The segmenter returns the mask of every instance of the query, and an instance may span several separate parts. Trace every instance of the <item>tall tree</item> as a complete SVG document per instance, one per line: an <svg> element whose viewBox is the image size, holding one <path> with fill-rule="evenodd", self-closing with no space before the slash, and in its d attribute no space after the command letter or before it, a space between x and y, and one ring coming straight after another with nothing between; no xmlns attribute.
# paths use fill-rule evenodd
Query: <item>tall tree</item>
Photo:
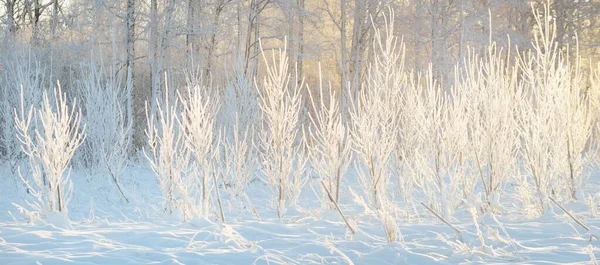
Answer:
<svg viewBox="0 0 600 265"><path fill-rule="evenodd" d="M151 81L150 109L150 116L155 118L155 112L157 105L155 96L156 97L158 93L160 82L160 72L161 70L158 64L159 51L158 42L159 35L158 30L158 0L151 0L150 5L150 31L149 50L148 48L149 56L148 55L149 60Z"/></svg>
<svg viewBox="0 0 600 265"><path fill-rule="evenodd" d="M347 23L346 18L346 0L340 0L340 10L341 8L340 17L340 29L341 63L340 61L341 83L340 85L341 91L340 95L342 99L340 102L341 104L342 115L346 113L346 108L349 104L347 97L348 96L347 85L348 81L347 76L347 39L346 35L347 31L346 27Z"/></svg>
<svg viewBox="0 0 600 265"><path fill-rule="evenodd" d="M296 4L297 9L298 19L298 28L297 51L297 57L296 61L298 66L298 76L301 77L303 76L303 69L304 47L304 35L305 7L305 0L297 0L297 6ZM297 78L300 79L302 78Z"/></svg>
<svg viewBox="0 0 600 265"><path fill-rule="evenodd" d="M127 109L127 120L131 126L133 123L133 105L134 83L134 75L135 53L135 0L127 0L127 10L126 19L127 35L126 40L127 46L126 69L126 73ZM130 130L128 139L131 139L132 131Z"/></svg>

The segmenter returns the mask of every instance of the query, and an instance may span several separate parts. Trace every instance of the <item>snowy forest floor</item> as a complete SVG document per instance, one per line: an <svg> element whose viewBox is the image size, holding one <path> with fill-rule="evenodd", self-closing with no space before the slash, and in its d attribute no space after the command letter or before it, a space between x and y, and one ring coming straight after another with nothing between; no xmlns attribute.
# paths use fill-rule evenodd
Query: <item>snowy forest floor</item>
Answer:
<svg viewBox="0 0 600 265"><path fill-rule="evenodd" d="M419 206L419 213L409 219L397 219L401 235L398 243L387 243L380 222L365 213L363 208L355 204L348 194L341 202L341 207L359 230L352 236L335 210L324 209L308 184L305 188L297 207L288 211L282 221L277 218L274 208L269 205L271 200L269 188L260 182L252 182L247 190L260 216L260 221L240 203L225 203L226 226L214 220L199 220L187 222L171 219L163 213L161 207L163 199L154 174L142 164L128 167L122 177L122 184L131 202L125 203L108 179L82 172L73 171L74 191L69 207L70 224L61 227L54 224L62 222L27 223L13 203L24 205L24 199L31 200L22 185L14 179L8 166L3 166L0 171L0 264L567 264L596 264L596 257L600 257L600 240L591 240L589 235L556 206L543 216L533 219L524 219L515 206L495 218L487 213L478 222L481 234L467 210L459 208L450 221L462 232L463 242L458 240L451 229ZM564 205L590 227L593 233L600 230L600 219L585 199ZM586 194L600 194L597 171L586 188Z"/></svg>

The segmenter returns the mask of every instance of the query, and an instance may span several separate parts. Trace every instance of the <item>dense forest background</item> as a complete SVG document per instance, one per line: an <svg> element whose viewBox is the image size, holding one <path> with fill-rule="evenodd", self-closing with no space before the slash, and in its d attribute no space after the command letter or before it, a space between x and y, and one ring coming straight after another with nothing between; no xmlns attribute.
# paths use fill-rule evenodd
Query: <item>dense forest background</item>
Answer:
<svg viewBox="0 0 600 265"><path fill-rule="evenodd" d="M93 64L96 73L108 77L124 89L125 111L134 124L132 132L137 146L144 143L145 102L149 102L152 114L156 107L153 99L163 91L167 80L175 88L179 87L191 71L209 81L224 95L228 86L235 91L246 88L253 89L253 84L264 72L264 63L260 55L260 40L265 51L287 47L290 70L312 88L318 80L320 68L325 82L331 83L333 89L344 91L342 95L357 94L368 66L374 57L374 28L384 25L388 8L394 10L394 35L402 37L406 47L405 63L408 70L424 71L432 64L432 73L445 87L452 83L454 67L471 52L482 53L492 40L502 47L521 51L529 49L536 29L533 11L545 4L546 0L527 1L515 0L289 0L136 0L119 1L93 0L1 0L2 43L0 49L0 69L3 91L17 90L20 82L14 75L19 67L35 67L27 78L51 88L59 79L64 91L72 91L78 88ZM599 32L600 1L550 0L550 12L556 23L556 45L569 55L578 50L581 57L597 62L600 43L597 38ZM235 102L236 92L222 99Z"/></svg>

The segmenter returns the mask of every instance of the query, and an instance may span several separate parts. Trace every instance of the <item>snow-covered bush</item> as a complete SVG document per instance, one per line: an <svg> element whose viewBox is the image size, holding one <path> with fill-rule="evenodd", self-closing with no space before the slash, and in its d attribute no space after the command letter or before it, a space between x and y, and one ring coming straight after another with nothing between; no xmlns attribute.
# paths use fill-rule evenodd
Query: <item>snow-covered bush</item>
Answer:
<svg viewBox="0 0 600 265"><path fill-rule="evenodd" d="M537 30L534 36L533 51L521 55L518 61L524 83L526 95L524 100L520 104L520 135L523 143L522 156L528 178L522 180L524 186L532 185L537 199L537 207L542 214L547 206L547 197L563 195L571 198L575 197L583 182L586 151L588 147L592 123L590 109L589 96L579 72L579 58L575 56L575 63L571 63L571 58L564 56L555 42L556 30L555 22L550 16L550 11L547 5L542 15L537 9L534 13L537 26ZM568 194L560 194L565 190Z"/></svg>
<svg viewBox="0 0 600 265"><path fill-rule="evenodd" d="M413 117L421 122L420 139L422 139L414 152L413 170L417 172L416 185L427 198L429 206L445 218L449 217L462 198L460 190L462 169L460 158L461 151L464 146L464 129L459 127L465 127L465 115L461 111L464 102L458 100L453 101L457 97L445 94L440 84L435 81L431 67L429 71L424 77L423 88L423 100Z"/></svg>
<svg viewBox="0 0 600 265"><path fill-rule="evenodd" d="M165 96L163 100L157 99L157 117L152 117L149 113L148 105L146 107L147 125L146 134L148 138L148 146L144 148L144 154L149 161L152 169L157 176L161 190L165 198L164 207L164 211L169 215L181 215L184 219L189 215L195 215L194 211L195 207L190 200L188 188L195 184L190 176L192 170L192 166L190 162L190 152L185 143L184 134L179 125L178 120L178 114L180 110L180 104L178 98L172 99L169 95L169 89L167 84L165 91Z"/></svg>
<svg viewBox="0 0 600 265"><path fill-rule="evenodd" d="M534 49L519 57L519 66L526 91L526 95L520 104L519 131L522 142L521 154L526 174L519 180L521 186L535 189L530 191L537 201L538 212L543 213L548 201L547 196L558 187L552 187L558 184L558 164L553 162L556 141L561 138L559 132L554 127L558 125L558 116L553 101L556 96L560 86L565 84L557 68L561 63L557 45L554 42L554 31L550 24L551 20L547 15L544 19L539 12L534 11L537 25L541 26L535 36ZM528 191L524 188L521 192Z"/></svg>
<svg viewBox="0 0 600 265"><path fill-rule="evenodd" d="M223 141L225 174L224 174L226 186L227 189L232 198L239 196L247 200L247 196L245 192L246 187L250 181L257 167L257 158L256 149L254 148L253 129L252 127L244 131L240 129L240 126L237 121L233 126L230 138L226 132Z"/></svg>
<svg viewBox="0 0 600 265"><path fill-rule="evenodd" d="M80 150L78 158L81 164L91 170L98 170L109 175L121 195L128 201L119 182L121 172L126 163L131 142L131 136L130 132L132 125L126 118L126 98L127 92L121 84L121 78L112 74L113 70L106 72L103 66L98 67L92 62L81 67L81 79L76 83L77 92L82 100L83 120L88 127L87 137Z"/></svg>
<svg viewBox="0 0 600 265"><path fill-rule="evenodd" d="M398 104L399 127L397 131L397 145L392 162L393 172L397 179L398 187L398 191L404 199L405 205L408 209L416 210L413 198L417 190L415 188L422 185L423 182L422 171L418 169L419 160L422 147L430 139L424 138L428 136L423 133L424 128L423 125L428 113L427 110L431 110L427 104L426 95L427 90L425 86L426 83L425 78L421 73L412 73L407 75L406 85L401 95L401 99Z"/></svg>
<svg viewBox="0 0 600 265"><path fill-rule="evenodd" d="M298 121L302 97L300 92L303 85L292 79L289 71L287 50L279 50L277 55L273 52L270 61L263 50L262 54L266 67L266 75L260 84L256 84L260 97L260 107L262 111L263 127L260 134L262 157L262 170L267 181L276 195L276 205L278 216L282 218L287 208L295 204L306 181L304 173L306 161L305 151L302 145L298 143Z"/></svg>
<svg viewBox="0 0 600 265"><path fill-rule="evenodd" d="M516 175L518 158L519 138L517 127L517 102L522 102L520 98L522 88L517 79L517 68L511 65L511 56L510 51L505 53L493 43L488 46L486 55L482 57L474 55L469 56L461 70L461 76L457 77L456 94L465 100L468 113L468 124L465 129L469 132L469 143L464 150L465 156L473 165L472 173L467 176L465 186L472 187L463 189L464 196L469 196L478 180L480 179L488 204L499 200L500 191L507 181Z"/></svg>
<svg viewBox="0 0 600 265"><path fill-rule="evenodd" d="M233 124L237 125L238 133L244 133L252 127L256 128L260 121L260 100L258 92L253 85L252 81L244 72L244 67L242 63L237 63L233 71L233 76L229 77L229 83L224 87L221 98L228 100L223 100L219 117L219 121L230 133L229 137L233 136Z"/></svg>
<svg viewBox="0 0 600 265"><path fill-rule="evenodd" d="M261 115L259 94L249 77L244 72L244 66L239 59L233 70L233 75L229 77L229 82L224 88L220 98L227 99L222 101L222 106L218 117L218 121L223 129L222 141L224 170L223 174L226 190L231 198L240 198L247 203L253 210L255 216L256 212L245 191L246 187L258 166L258 150L255 144L257 136L256 131L260 122L260 115Z"/></svg>
<svg viewBox="0 0 600 265"><path fill-rule="evenodd" d="M246 192L246 188L253 179L252 178L255 174L258 167L258 154L255 146L254 133L253 126L245 130L240 129L240 124L236 121L229 133L225 128L222 137L222 147L223 153L222 162L222 175L224 183L224 187L229 197L229 205L236 205L245 208L248 206L254 216L259 219L260 218L250 198Z"/></svg>
<svg viewBox="0 0 600 265"><path fill-rule="evenodd" d="M351 121L350 129L351 145L358 158L354 164L358 174L358 179L364 195L366 199L351 191L355 201L362 205L367 213L374 215L380 221L388 242L394 242L400 238L396 218L396 207L393 200L388 193L392 171L391 161L398 145L398 135L400 116L400 107L399 103L402 99L402 94L407 84L407 76L404 71L405 46L402 41L398 42L394 35L393 14L390 9L391 18L384 16L386 22L384 30L374 29L375 39L373 45L375 56L374 61L368 66L366 78L358 95L358 99L351 102L352 107L349 113Z"/></svg>
<svg viewBox="0 0 600 265"><path fill-rule="evenodd" d="M316 100L309 87L308 90L313 109L309 116L311 123L308 131L310 144L308 151L311 166L319 175L321 179L325 181L327 189L331 192L335 202L339 202L340 192L340 187L343 176L349 166L351 153L348 128L342 121L342 114L340 108L340 102L339 95L329 86L326 92L323 87L322 78L320 78L319 94Z"/></svg>
<svg viewBox="0 0 600 265"><path fill-rule="evenodd" d="M53 91L53 96L49 97L47 91L44 91L42 105L39 109L33 106L25 107L25 94L21 95L21 105L19 113L15 109L15 120L17 128L17 138L21 142L23 151L29 157L30 174L20 172L20 176L28 188L29 192L35 197L37 201L29 204L33 210L43 216L52 213L67 213L67 206L73 190L69 167L75 151L81 144L85 137L85 126L80 126L81 117L79 112L76 108L76 102L71 106L67 105L66 95L62 93L60 83Z"/></svg>
<svg viewBox="0 0 600 265"><path fill-rule="evenodd" d="M592 100L593 92L586 89L586 83L582 75L579 57L576 55L575 62L571 62L568 57L564 61L562 67L564 67L564 78L568 80L560 87L560 91L555 100L555 104L559 121L558 128L564 128L558 133L561 133L560 143L554 146L562 148L556 151L557 159L559 162L562 179L567 190L567 197L571 199L584 199L583 190L587 177L584 171L585 167L591 162L592 152L589 152L591 138L593 130L594 119L592 111Z"/></svg>
<svg viewBox="0 0 600 265"><path fill-rule="evenodd" d="M218 150L219 144L215 143L215 139L219 139L216 133L216 117L219 106L219 98L210 94L212 87L203 85L202 82L188 82L186 88L187 92L181 93L178 95L182 106L181 116L179 120L180 130L184 135L185 143L191 154L191 157L197 166L197 170L193 175L195 179L193 186L200 186L199 195L200 201L198 207L198 213L205 218L209 212L209 200L212 189L210 183L215 176L216 158L219 154ZM218 189L215 182L213 188Z"/></svg>
<svg viewBox="0 0 600 265"><path fill-rule="evenodd" d="M396 147L398 124L398 118L396 106L406 81L404 74L404 45L401 41L399 46L397 40L393 33L393 23L387 23L384 37L379 29L374 29L375 39L372 47L376 51L374 62L368 67L366 79L356 101L352 103L352 108L350 112L350 118L352 122L350 131L352 146L361 161L354 164L358 171L360 183L370 204L378 210L387 200L387 190L390 177L390 167L389 162Z"/></svg>

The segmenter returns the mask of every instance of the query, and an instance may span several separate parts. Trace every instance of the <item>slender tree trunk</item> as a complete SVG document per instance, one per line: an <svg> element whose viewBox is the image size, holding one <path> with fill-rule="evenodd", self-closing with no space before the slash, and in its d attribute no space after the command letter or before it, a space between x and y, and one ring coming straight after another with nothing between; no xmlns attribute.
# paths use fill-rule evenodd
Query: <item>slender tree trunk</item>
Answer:
<svg viewBox="0 0 600 265"><path fill-rule="evenodd" d="M246 35L246 39L244 53L244 72L247 76L250 66L251 53L253 33L254 27L257 27L257 20L258 14L254 14L258 12L257 4L257 0L251 0L249 9L250 9L248 16L248 22Z"/></svg>
<svg viewBox="0 0 600 265"><path fill-rule="evenodd" d="M465 18L463 13L465 8L464 3L465 0L459 0L460 2L460 7L458 11L459 12L460 22L460 26L459 24L460 29L459 54L459 61L463 61L462 60L465 56L464 49L465 51L465 37L466 31L465 22Z"/></svg>
<svg viewBox="0 0 600 265"><path fill-rule="evenodd" d="M287 34L287 54L289 58L288 71L290 73L296 74L295 69L297 65L296 58L297 60L296 53L296 45L297 45L296 41L295 24L296 22L295 17L295 13L297 10L294 5L298 2L292 0L287 2L286 6L287 12L288 31ZM297 76L295 80L298 80Z"/></svg>
<svg viewBox="0 0 600 265"><path fill-rule="evenodd" d="M160 82L160 77L165 69L164 68L165 60L167 51L171 37L171 26L172 18L174 10L175 0L168 0L167 3L165 13L165 18L164 27L162 33L158 62L159 80ZM158 89L157 92L154 96L158 96Z"/></svg>
<svg viewBox="0 0 600 265"><path fill-rule="evenodd" d="M237 31L236 56L236 60L241 60L242 54L242 26L241 13L241 9L242 1L240 0L237 3L236 9L237 19Z"/></svg>
<svg viewBox="0 0 600 265"><path fill-rule="evenodd" d="M128 146L131 146L131 142L134 128L133 123L133 105L134 83L134 72L135 44L135 0L127 0L127 15L126 19L127 31L127 55L126 64L127 68L126 79L126 91L127 95L126 104L127 109L126 112L128 125L131 125L130 129L128 133Z"/></svg>
<svg viewBox="0 0 600 265"><path fill-rule="evenodd" d="M414 59L414 68L417 72L421 70L421 31L421 27L422 23L416 23L414 30L414 53L415 55L413 61ZM414 21L419 21L422 19L419 14L423 14L422 3L421 1L417 1L415 8Z"/></svg>
<svg viewBox="0 0 600 265"><path fill-rule="evenodd" d="M438 4L437 0L432 0L430 8L430 20L431 32L430 36L431 40L430 61L432 65L432 71L435 78L439 77L438 76L438 72L437 55L438 42L437 29L438 28L437 21L437 14Z"/></svg>
<svg viewBox="0 0 600 265"><path fill-rule="evenodd" d="M186 33L186 48L188 56L190 57L194 55L194 45L196 45L195 37L197 33L196 26L197 28L196 17L196 4L195 0L188 0L188 7Z"/></svg>
<svg viewBox="0 0 600 265"><path fill-rule="evenodd" d="M298 46L297 51L298 49L297 57L296 61L298 66L298 82L302 82L301 81L303 74L303 67L304 45L304 16L305 0L298 0L297 6L298 10L297 15L298 13L298 18L299 22L298 27L298 38L297 42Z"/></svg>
<svg viewBox="0 0 600 265"><path fill-rule="evenodd" d="M378 8L381 3L386 1L373 1L367 0L365 4L366 16L365 24L363 26L360 41L360 47L366 50L366 57L360 56L359 66L362 72L362 70L366 60L367 62L375 57L374 56L375 50L372 45L374 37L374 33L371 29L375 26L374 23L377 23L378 13Z"/></svg>
<svg viewBox="0 0 600 265"><path fill-rule="evenodd" d="M52 38L53 40L57 38L57 34L56 33L58 25L58 18L59 4L58 0L53 0L52 5L52 17L51 32Z"/></svg>
<svg viewBox="0 0 600 265"><path fill-rule="evenodd" d="M258 45L258 41L260 40L260 14L257 9L256 15L254 29L254 41L256 42L254 46L254 53L253 51L254 56L253 63L251 79L252 80L257 77L258 71L259 56L258 55L260 51L260 45Z"/></svg>
<svg viewBox="0 0 600 265"><path fill-rule="evenodd" d="M364 18L366 10L366 0L355 0L354 21L353 25L352 44L350 52L351 58L350 57L351 63L350 71L352 80L351 84L353 97L356 101L360 85L360 74L361 70L360 66L360 62L362 59L363 49L361 46L361 41L363 30Z"/></svg>
<svg viewBox="0 0 600 265"><path fill-rule="evenodd" d="M42 14L42 8L40 3L39 1L41 0L33 0L33 22L32 24L33 28L32 33L32 37L31 37L33 45L39 44L39 39L40 41L39 34L39 24L40 18Z"/></svg>
<svg viewBox="0 0 600 265"><path fill-rule="evenodd" d="M219 4L216 8L215 13L213 24L213 27L210 38L210 43L208 51L207 64L205 75L205 77L209 77L210 74L212 70L213 62L214 52L216 48L216 40L217 30L219 26L220 16L226 4L225 1L221 0Z"/></svg>
<svg viewBox="0 0 600 265"><path fill-rule="evenodd" d="M150 117L155 117L155 113L157 105L156 98L158 91L160 80L159 68L157 60L159 55L158 52L158 5L157 0L151 0L150 7L150 26L151 28L149 46L149 60L151 71L151 95L149 100L150 102Z"/></svg>
<svg viewBox="0 0 600 265"><path fill-rule="evenodd" d="M555 13L556 29L556 38L558 49L563 49L565 42L564 44L565 30L565 21L564 8L562 2L564 1L560 0L558 1L554 1L554 7L556 14Z"/></svg>
<svg viewBox="0 0 600 265"><path fill-rule="evenodd" d="M347 112L346 109L349 105L349 101L347 97L349 96L347 89L347 54L346 23L347 25L346 16L346 0L340 0L341 16L340 22L340 26L341 34L340 32L341 52L341 61L340 65L341 77L340 88L341 108L341 112L344 117Z"/></svg>

